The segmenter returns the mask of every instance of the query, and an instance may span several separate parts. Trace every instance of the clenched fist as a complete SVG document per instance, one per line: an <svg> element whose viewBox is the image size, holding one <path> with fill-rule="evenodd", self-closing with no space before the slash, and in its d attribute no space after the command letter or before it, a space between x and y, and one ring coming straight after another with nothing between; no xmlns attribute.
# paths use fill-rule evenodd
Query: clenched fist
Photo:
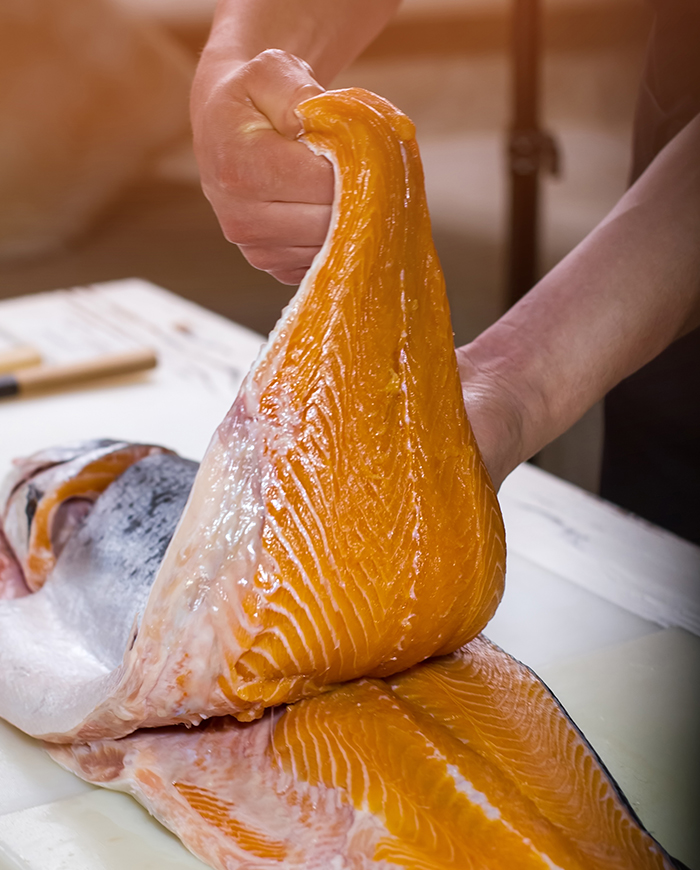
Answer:
<svg viewBox="0 0 700 870"><path fill-rule="evenodd" d="M203 190L212 205L227 239L237 245L252 266L268 272L283 283L296 284L301 280L324 241L329 227L334 186L332 165L324 158L313 154L304 144L296 140L302 129L294 109L302 101L323 91L307 63L284 51L273 49L264 51L246 63L234 64L219 60L201 61L194 84L191 103L195 151L200 170Z"/></svg>

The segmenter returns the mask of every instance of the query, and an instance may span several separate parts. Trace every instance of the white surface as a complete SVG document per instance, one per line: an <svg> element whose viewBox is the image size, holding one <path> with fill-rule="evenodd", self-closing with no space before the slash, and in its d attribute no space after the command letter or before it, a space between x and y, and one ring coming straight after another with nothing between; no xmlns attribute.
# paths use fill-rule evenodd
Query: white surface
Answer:
<svg viewBox="0 0 700 870"><path fill-rule="evenodd" d="M101 287L39 294L0 303L0 348L23 338L41 350L47 363L69 361L140 346L154 347L159 357L159 368L138 378L123 378L73 391L0 402L0 469L6 468L12 459L54 443L98 437L108 437L154 442L173 447L189 458L200 459L211 435L233 401L241 381L263 342L262 337L146 282L137 279L111 282Z"/></svg>
<svg viewBox="0 0 700 870"><path fill-rule="evenodd" d="M509 551L526 556L537 565L643 618L667 627L679 626L700 636L700 548L638 518L530 465L523 465L505 481L499 494L506 525Z"/></svg>
<svg viewBox="0 0 700 870"><path fill-rule="evenodd" d="M652 621L642 619L621 607L611 604L588 590L567 581L561 575L549 570L511 549L508 554L507 582L505 595L495 615L485 630L488 637L515 657L536 670L544 666L577 657L658 631L660 627Z"/></svg>
<svg viewBox="0 0 700 870"><path fill-rule="evenodd" d="M0 719L0 817L7 813L39 805L48 799L55 800L71 797L93 791L94 787L80 780L57 765L44 751L38 741L34 740Z"/></svg>
<svg viewBox="0 0 700 870"><path fill-rule="evenodd" d="M131 797L96 788L95 793L52 803L0 817L0 870L205 870L206 866L187 851L178 839L157 823Z"/></svg>
<svg viewBox="0 0 700 870"><path fill-rule="evenodd" d="M697 870L700 866L700 746L698 739L700 720L700 638L680 629L666 629L613 648L599 651L583 658L541 668L540 673L595 748L650 831L680 859Z"/></svg>
<svg viewBox="0 0 700 870"><path fill-rule="evenodd" d="M541 672L622 783L631 802L668 849L699 870L700 862L689 805L689 761L695 757L700 718L693 696L697 682L700 641L680 631L662 631L660 625L695 625L700 577L700 549L626 515L595 498L536 469L524 465L511 476L501 491L509 549L507 591L501 608L486 632L494 641ZM241 379L260 348L261 338L147 283L133 280L68 293L44 294L0 303L0 347L9 334L37 344L49 359L68 359L141 344L154 346L162 359L158 369L142 376L62 394L0 402L0 475L12 458L61 441L98 436L160 441L198 460L210 436L232 401ZM90 788L58 768L34 742L7 726L0 726L0 870L150 870L156 868L186 870L203 866L129 798Z"/></svg>

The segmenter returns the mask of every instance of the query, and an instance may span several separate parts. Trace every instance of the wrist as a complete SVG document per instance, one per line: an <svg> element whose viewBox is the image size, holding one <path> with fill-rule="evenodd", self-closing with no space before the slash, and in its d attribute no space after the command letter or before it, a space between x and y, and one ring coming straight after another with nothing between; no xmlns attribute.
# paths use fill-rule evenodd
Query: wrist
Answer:
<svg viewBox="0 0 700 870"><path fill-rule="evenodd" d="M514 468L537 452L544 444L539 443L538 435L547 428L542 422L547 412L544 400L519 372L514 372L514 360L507 356L483 352L478 339L471 344L458 348L456 352L465 405L470 424L484 461L496 489Z"/></svg>
<svg viewBox="0 0 700 870"><path fill-rule="evenodd" d="M230 54L226 56L219 55L216 50L209 51L205 48L199 60L193 80L190 95L190 114L194 125L198 116L205 107L211 97L217 90L225 85L226 81L244 65L245 61L232 58Z"/></svg>

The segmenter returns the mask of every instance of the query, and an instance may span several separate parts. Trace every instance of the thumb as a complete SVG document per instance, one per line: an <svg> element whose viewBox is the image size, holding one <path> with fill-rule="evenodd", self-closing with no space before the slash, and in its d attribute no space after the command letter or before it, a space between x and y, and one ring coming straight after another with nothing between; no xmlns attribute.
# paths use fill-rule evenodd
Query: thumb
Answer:
<svg viewBox="0 0 700 870"><path fill-rule="evenodd" d="M249 97L254 106L264 117L250 123L257 129L262 129L269 125L282 135L289 139L295 139L302 131L301 123L294 110L302 101L323 92L324 88L315 80L310 66L300 58L279 49L269 49L258 55L248 63L245 73L245 83Z"/></svg>

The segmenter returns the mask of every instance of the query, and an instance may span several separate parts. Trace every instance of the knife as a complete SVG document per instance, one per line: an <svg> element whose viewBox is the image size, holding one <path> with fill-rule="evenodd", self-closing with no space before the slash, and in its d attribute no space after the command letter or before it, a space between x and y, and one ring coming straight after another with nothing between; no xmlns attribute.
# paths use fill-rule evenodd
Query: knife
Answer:
<svg viewBox="0 0 700 870"><path fill-rule="evenodd" d="M106 355L74 363L35 365L0 376L0 399L50 390L59 390L109 377L143 371L153 368L157 365L157 357L154 351L146 348Z"/></svg>

